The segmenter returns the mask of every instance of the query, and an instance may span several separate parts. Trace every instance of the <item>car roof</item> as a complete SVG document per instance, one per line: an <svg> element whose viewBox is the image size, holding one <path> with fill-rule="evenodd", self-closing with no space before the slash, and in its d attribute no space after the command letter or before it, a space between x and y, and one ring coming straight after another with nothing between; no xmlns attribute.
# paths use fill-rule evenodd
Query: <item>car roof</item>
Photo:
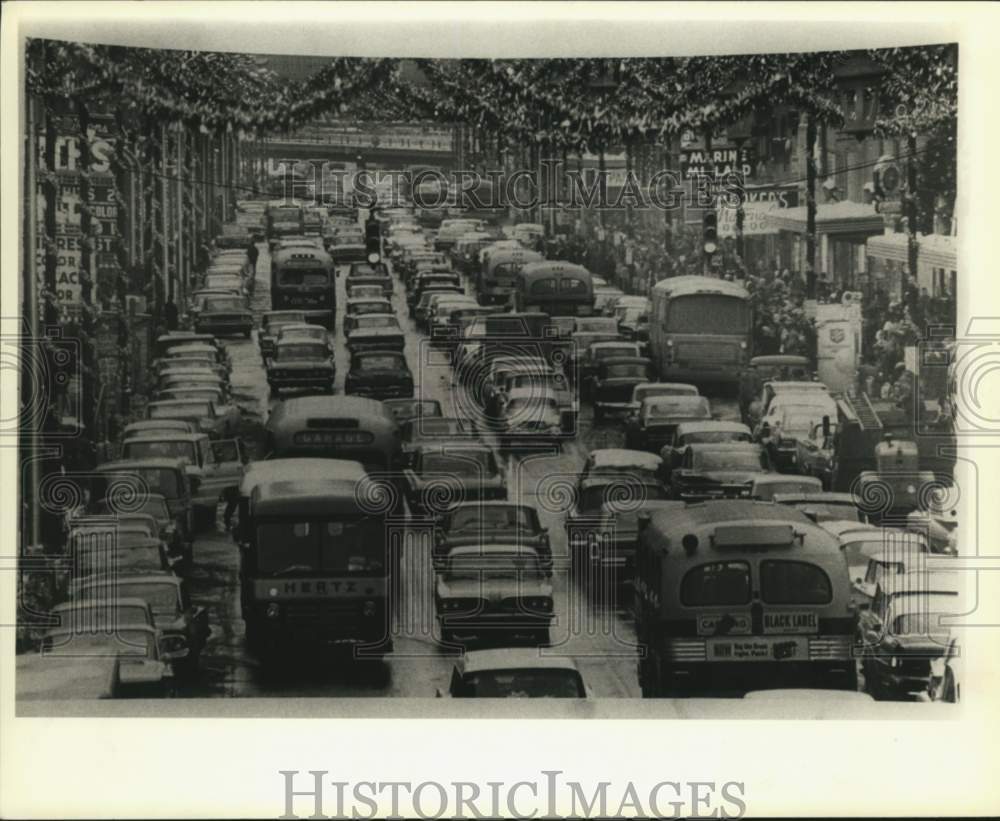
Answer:
<svg viewBox="0 0 1000 821"><path fill-rule="evenodd" d="M531 510L535 510L534 506L513 500L483 500L479 501L472 501L462 502L449 509L449 516L461 510L469 508L479 509L488 508L523 508Z"/></svg>
<svg viewBox="0 0 1000 821"><path fill-rule="evenodd" d="M803 493L777 494L772 501L783 504L811 503L846 504L857 506L859 499L854 494L845 492L824 491L815 493Z"/></svg>
<svg viewBox="0 0 1000 821"><path fill-rule="evenodd" d="M96 608L108 608L113 603L106 600L98 599L83 599L78 598L56 605L53 609L54 613L69 611L77 609ZM115 597L113 604L119 606L139 607L146 610L149 606L148 602L144 599L136 597ZM108 581L108 585L115 584L115 582Z"/></svg>
<svg viewBox="0 0 1000 821"><path fill-rule="evenodd" d="M683 422L677 427L677 434L711 432L729 432L750 433L750 428L743 423L719 420L700 420Z"/></svg>
<svg viewBox="0 0 1000 821"><path fill-rule="evenodd" d="M317 331L327 333L326 328L320 325L304 322L298 322L296 323L289 323L281 328L282 333L290 331L303 330Z"/></svg>
<svg viewBox="0 0 1000 821"><path fill-rule="evenodd" d="M100 472L126 472L130 469L141 468L170 468L182 471L185 469L186 461L178 458L156 457L147 457L139 459L118 460L99 465L96 469Z"/></svg>
<svg viewBox="0 0 1000 821"><path fill-rule="evenodd" d="M749 364L751 367L760 366L808 366L809 362L807 358L803 356L791 355L760 355L750 359Z"/></svg>
<svg viewBox="0 0 1000 821"><path fill-rule="evenodd" d="M591 470L602 468L620 468L633 467L649 470L657 470L662 464L662 460L658 455L643 451L620 448L595 449L589 454L588 461Z"/></svg>
<svg viewBox="0 0 1000 821"><path fill-rule="evenodd" d="M765 383L765 387L770 387L776 391L804 392L817 391L825 393L829 393L829 388L823 383L819 381L769 381Z"/></svg>
<svg viewBox="0 0 1000 821"><path fill-rule="evenodd" d="M165 433L161 434L138 437L130 441L146 443L160 441L168 442L172 441L187 442L196 442L209 439L208 435L204 433L190 433L176 432L174 433Z"/></svg>
<svg viewBox="0 0 1000 821"><path fill-rule="evenodd" d="M538 556L538 552L534 547L518 543L506 543L489 542L481 544L463 545L453 548L449 553L449 558L457 557L499 554Z"/></svg>
<svg viewBox="0 0 1000 821"><path fill-rule="evenodd" d="M749 293L743 286L731 281L719 278L694 275L684 275L662 279L653 286L652 293L678 296L703 292L739 297L745 299L749 299Z"/></svg>
<svg viewBox="0 0 1000 821"><path fill-rule="evenodd" d="M843 534L854 531L858 531L874 533L881 532L881 528L877 526L855 521L847 520L834 520L821 523L821 527L839 538Z"/></svg>
<svg viewBox="0 0 1000 821"><path fill-rule="evenodd" d="M782 484L794 482L801 482L811 487L822 488L822 481L816 477L801 475L778 473L765 473L754 478L754 486L768 485L773 484Z"/></svg>
<svg viewBox="0 0 1000 821"><path fill-rule="evenodd" d="M502 648L494 649L467 651L455 664L461 675L497 670L536 669L552 669L579 672L577 665L570 657L562 654L542 655L537 648Z"/></svg>
<svg viewBox="0 0 1000 821"><path fill-rule="evenodd" d="M679 395L662 395L647 397L642 400L642 404L648 408L661 406L668 407L675 406L681 411L690 408L703 406L708 403L707 397L691 394L681 394Z"/></svg>
<svg viewBox="0 0 1000 821"><path fill-rule="evenodd" d="M671 390L690 389L690 393L681 395L688 395L695 396L701 394L696 386L688 383L670 382L644 382L635 386L635 390L642 391L652 389L670 388Z"/></svg>
<svg viewBox="0 0 1000 821"><path fill-rule="evenodd" d="M113 578L98 576L89 577L81 579L77 583L77 590L91 588L110 587L125 584L156 584L169 585L173 587L179 587L184 583L181 578L168 571L161 572L130 574L116 574Z"/></svg>

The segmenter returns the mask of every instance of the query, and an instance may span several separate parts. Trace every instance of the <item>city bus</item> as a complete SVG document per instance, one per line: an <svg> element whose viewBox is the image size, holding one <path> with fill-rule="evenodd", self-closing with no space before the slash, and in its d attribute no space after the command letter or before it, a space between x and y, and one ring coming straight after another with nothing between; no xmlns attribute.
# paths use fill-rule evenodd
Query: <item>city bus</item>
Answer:
<svg viewBox="0 0 1000 821"><path fill-rule="evenodd" d="M278 403L266 423L267 458L314 457L359 461L370 473L385 473L399 468L402 456L402 443L397 423L393 415L380 401L356 396L307 396L292 398Z"/></svg>
<svg viewBox="0 0 1000 821"><path fill-rule="evenodd" d="M552 317L561 316L590 316L594 314L594 288L592 275L586 268L569 262L556 260L532 262L525 265L519 271L514 294L515 310L529 312L541 311Z"/></svg>
<svg viewBox="0 0 1000 821"><path fill-rule="evenodd" d="M483 305L501 305L508 302L516 288L518 275L523 266L530 263L543 261L543 256L536 252L523 248L504 248L493 251L485 260L477 278L477 291L479 303Z"/></svg>
<svg viewBox="0 0 1000 821"><path fill-rule="evenodd" d="M336 303L336 279L333 259L319 247L296 246L276 250L271 261L271 310L300 309L306 314L306 321L324 325L330 330L335 329Z"/></svg>
<svg viewBox="0 0 1000 821"><path fill-rule="evenodd" d="M390 582L392 563L384 513L374 512L358 492L355 476L331 476L285 479L259 483L250 494L247 522L242 528L240 571L241 603L248 646L266 662L295 647L350 646L360 658L378 659L392 651Z"/></svg>
<svg viewBox="0 0 1000 821"><path fill-rule="evenodd" d="M644 697L671 697L695 693L728 693L797 684L832 689L856 690L857 676L853 648L858 623L848 568L837 539L796 509L766 502L728 500L688 504L683 508L640 515L635 570L635 619L637 639L645 650L639 662L639 682Z"/></svg>
<svg viewBox="0 0 1000 821"><path fill-rule="evenodd" d="M662 280L653 287L651 296L652 306L649 329L649 351L661 380L694 383L714 382L738 385L741 373L752 354L752 314L749 291L734 282L702 276L680 276Z"/></svg>

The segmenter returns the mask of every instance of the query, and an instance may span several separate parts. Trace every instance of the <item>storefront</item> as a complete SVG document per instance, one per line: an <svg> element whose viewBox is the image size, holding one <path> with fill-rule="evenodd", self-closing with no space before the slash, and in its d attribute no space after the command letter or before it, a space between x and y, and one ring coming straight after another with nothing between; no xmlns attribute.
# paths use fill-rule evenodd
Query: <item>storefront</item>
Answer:
<svg viewBox="0 0 1000 821"><path fill-rule="evenodd" d="M918 235L917 288L925 289L932 298L949 298L955 296L957 269L956 237L933 234L929 235ZM866 252L868 260L870 287L884 289L894 300L902 296L902 286L908 274L909 264L909 252L908 235L904 233L893 233L870 238L867 243Z"/></svg>
<svg viewBox="0 0 1000 821"><path fill-rule="evenodd" d="M867 271L866 241L870 238L884 233L884 218L870 205L846 201L816 206L816 269L818 275L827 277L836 290L861 290ZM771 224L778 231L782 265L803 273L807 266L807 244L806 240L807 206L801 206L771 213Z"/></svg>

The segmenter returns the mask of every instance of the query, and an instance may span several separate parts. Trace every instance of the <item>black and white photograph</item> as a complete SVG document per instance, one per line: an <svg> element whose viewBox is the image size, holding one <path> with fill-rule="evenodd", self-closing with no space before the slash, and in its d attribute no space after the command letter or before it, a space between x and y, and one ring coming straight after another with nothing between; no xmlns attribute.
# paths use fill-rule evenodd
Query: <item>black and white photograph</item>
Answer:
<svg viewBox="0 0 1000 821"><path fill-rule="evenodd" d="M982 636L996 549L980 546L993 517L989 446L1000 424L989 250L971 259L960 243L975 209L987 231L994 216L968 135L968 87L993 81L967 70L967 47L955 27L864 31L779 28L699 27L690 43L653 21L643 42L600 38L600 26L531 24L531 4L482 4L528 15L491 46L483 28L448 20L463 4L426 4L444 22L434 43L430 18L397 27L397 4L370 3L338 29L338 4L313 4L219 3L201 24L188 6L172 25L170 5L113 26L114 2L89 19L7 22L4 93L18 113L5 127L3 313L5 567L4 696L18 720L277 719L421 719L428 752L450 739L434 721L487 719L557 740L555 718L580 719L604 759L630 737L752 721L859 722L852 766L882 767L879 721L920 723L928 734L965 716L967 690L997 686L996 655L977 661L967 649ZM736 771L653 791L632 772L604 792L537 771L517 796L509 784L471 800L456 786L402 797L404 815L466 817L713 815L734 818L773 807ZM388 801L389 792L328 787L321 815L320 763L293 756L266 772L272 798L262 815L342 818ZM169 760L175 789L186 779L184 756ZM790 804L785 811L807 816L823 807Z"/></svg>

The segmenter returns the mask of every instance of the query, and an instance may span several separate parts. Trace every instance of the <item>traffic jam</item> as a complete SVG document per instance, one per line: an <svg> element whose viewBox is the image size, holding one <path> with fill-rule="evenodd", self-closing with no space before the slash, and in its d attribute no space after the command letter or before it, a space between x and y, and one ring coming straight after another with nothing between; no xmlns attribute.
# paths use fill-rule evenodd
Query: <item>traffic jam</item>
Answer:
<svg viewBox="0 0 1000 821"><path fill-rule="evenodd" d="M372 201L324 206L275 196L240 200L184 310L181 328L156 337L151 366L157 389L142 418L123 428L118 457L99 466L69 526L74 571L59 622L40 639L43 652L18 656L18 694L41 698L336 696L360 697L765 698L796 690L832 700L954 702L960 698L960 647L942 617L967 611L960 575L947 566L959 550L955 511L942 504L938 474L925 468L913 421L890 400L828 388L805 355L755 355L750 295L740 283L713 275L662 278L643 296L629 294L579 264L547 254L546 227L461 208L423 208L404 190L378 188ZM117 626L114 631L79 632L82 623Z"/></svg>

